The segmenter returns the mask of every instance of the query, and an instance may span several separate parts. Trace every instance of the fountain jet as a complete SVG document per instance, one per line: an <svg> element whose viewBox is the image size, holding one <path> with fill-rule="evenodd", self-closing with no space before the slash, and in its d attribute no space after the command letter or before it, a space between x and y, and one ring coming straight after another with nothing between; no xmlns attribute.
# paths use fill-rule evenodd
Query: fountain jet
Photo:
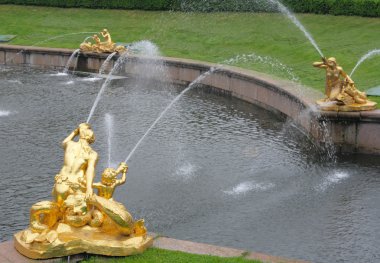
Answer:
<svg viewBox="0 0 380 263"><path fill-rule="evenodd" d="M370 51L359 59L359 60L355 66L350 74L350 78L351 77L359 66L365 61L377 55L380 55L380 49L375 49L371 51Z"/></svg>
<svg viewBox="0 0 380 263"><path fill-rule="evenodd" d="M294 25L295 25L303 32L306 37L314 47L317 51L321 57L325 57L312 36L301 23L289 9L285 6L278 0L266 0L269 1L271 3L275 5L277 5L278 9L280 12L288 17Z"/></svg>
<svg viewBox="0 0 380 263"><path fill-rule="evenodd" d="M105 123L107 136L108 152L108 167L111 167L111 161L112 139L113 121L113 117L111 114L107 113L106 115L105 113Z"/></svg>
<svg viewBox="0 0 380 263"><path fill-rule="evenodd" d="M118 53L116 52L112 52L114 53L111 53L103 63L100 68L99 70L99 74L103 74L105 70L109 64L109 63L113 57Z"/></svg>
<svg viewBox="0 0 380 263"><path fill-rule="evenodd" d="M77 63L79 55L80 50L78 49L76 49L72 54L67 62L67 63L62 73L67 74L69 69L71 65L73 60L75 56L76 58L74 66L74 72L77 64Z"/></svg>
<svg viewBox="0 0 380 263"><path fill-rule="evenodd" d="M125 163L127 163L134 153L139 146L145 138L151 131L162 118L171 107L186 93L190 90L197 84L203 80L218 69L220 69L220 67L212 67L210 70L204 73L197 77L194 81L190 83L186 89L185 89L171 101L169 105L164 109L153 123L146 132L140 139L135 146L128 155L125 160Z"/></svg>

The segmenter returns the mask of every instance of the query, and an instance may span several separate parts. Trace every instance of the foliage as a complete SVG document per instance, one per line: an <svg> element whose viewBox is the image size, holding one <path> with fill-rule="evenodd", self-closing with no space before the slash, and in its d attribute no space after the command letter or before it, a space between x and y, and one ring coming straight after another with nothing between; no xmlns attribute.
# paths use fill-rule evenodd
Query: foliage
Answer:
<svg viewBox="0 0 380 263"><path fill-rule="evenodd" d="M171 4L172 0L114 0L50 0L0 0L0 4L7 4L30 5L49 6L70 8L74 7L81 8L110 9L129 9L152 10L166 10L170 9Z"/></svg>
<svg viewBox="0 0 380 263"><path fill-rule="evenodd" d="M64 0L0 0L0 4L38 5L43 6L91 8L102 9L128 9L151 10L173 10L189 12L223 12L227 11L240 12L276 12L277 6L273 0ZM283 4L287 6L292 10L299 13L311 13L320 14L343 15L351 16L352 15L368 17L380 17L380 0L282 0Z"/></svg>
<svg viewBox="0 0 380 263"><path fill-rule="evenodd" d="M162 56L179 57L226 64L226 61L236 61L232 65L267 73L282 78L289 76L281 64L291 69L304 85L323 91L325 84L325 72L311 66L312 62L320 60L319 56L302 32L289 21L285 16L273 13L206 13L162 12L119 10L85 9L81 8L69 9L42 7L28 7L3 4L0 8L0 33L18 35L8 44L23 45L32 45L76 49L85 38L104 28L108 28L114 41L129 43L145 39L154 42L160 49ZM334 56L347 73L351 71L359 59L370 50L379 48L380 36L378 32L380 25L380 19L357 17L312 15L308 14L301 14L296 16L314 37L326 57ZM354 74L353 78L359 89L364 90L380 85L379 81L380 55L363 63ZM256 56L272 58L271 63L261 63L257 59L250 60ZM242 56L249 59L233 59ZM72 33L85 32L81 34Z"/></svg>

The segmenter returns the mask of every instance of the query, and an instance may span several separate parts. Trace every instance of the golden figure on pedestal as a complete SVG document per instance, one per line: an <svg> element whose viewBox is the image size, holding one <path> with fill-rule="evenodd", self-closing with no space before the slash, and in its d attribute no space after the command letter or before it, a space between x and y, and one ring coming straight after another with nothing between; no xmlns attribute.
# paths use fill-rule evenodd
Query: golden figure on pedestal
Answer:
<svg viewBox="0 0 380 263"><path fill-rule="evenodd" d="M102 43L97 33L92 38L95 42L94 44L90 42L85 42L81 43L80 47L80 51L83 52L107 53L111 53L116 52L121 53L127 51L125 47L120 45L118 46L113 42L112 41L111 36L107 29L103 29L100 33L104 40Z"/></svg>
<svg viewBox="0 0 380 263"><path fill-rule="evenodd" d="M123 256L140 253L153 244L153 239L148 236L143 219L135 221L124 205L113 200L113 193L116 187L125 183L128 166L122 162L117 169L108 168L103 172L101 182L94 184L95 170L99 155L91 148L91 144L96 140L90 124L82 123L61 143L64 150L64 163L59 173L55 177L55 182L52 193L54 200L38 202L31 207L29 228L25 230L15 234L15 247L22 254L30 258L40 259L65 256L84 252L89 253L116 256ZM122 178L118 181L117 176L121 172ZM93 188L98 190L97 194L93 194ZM75 137L80 137L76 142Z"/></svg>
<svg viewBox="0 0 380 263"><path fill-rule="evenodd" d="M333 111L353 111L372 110L376 108L376 103L368 100L365 92L362 92L357 89L354 82L346 72L344 72L343 68L338 65L335 58L333 57L327 59L322 57L322 62L317 62L313 63L314 67L322 68L326 70L326 82L325 93L326 97L316 102L322 110Z"/></svg>

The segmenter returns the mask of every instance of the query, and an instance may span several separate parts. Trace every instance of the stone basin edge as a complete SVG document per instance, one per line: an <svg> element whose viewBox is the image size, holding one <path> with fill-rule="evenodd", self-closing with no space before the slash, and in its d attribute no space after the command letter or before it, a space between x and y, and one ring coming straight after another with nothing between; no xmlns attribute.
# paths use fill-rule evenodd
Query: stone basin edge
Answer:
<svg viewBox="0 0 380 263"><path fill-rule="evenodd" d="M303 85L251 70L230 66L223 66L199 83L206 88L235 97L264 108L286 118L291 118L300 126L305 134L319 141L323 141L326 133L320 130L319 123L327 120L328 133L337 148L337 152L350 153L380 154L380 110L356 112L331 112L319 111L314 101L324 96L322 93ZM0 49L0 64L31 66L35 67L63 69L74 50L70 49L11 45L1 44ZM168 72L172 82L187 85L212 67L218 67L218 64L189 59L166 57L153 58L139 55L130 55L130 61L121 74L130 75L142 74L134 69L133 65L137 63L153 63L162 62ZM80 53L77 67L77 71L97 72L109 54L85 53ZM118 56L112 58L111 65L117 60ZM325 81L321 80L321 86Z"/></svg>

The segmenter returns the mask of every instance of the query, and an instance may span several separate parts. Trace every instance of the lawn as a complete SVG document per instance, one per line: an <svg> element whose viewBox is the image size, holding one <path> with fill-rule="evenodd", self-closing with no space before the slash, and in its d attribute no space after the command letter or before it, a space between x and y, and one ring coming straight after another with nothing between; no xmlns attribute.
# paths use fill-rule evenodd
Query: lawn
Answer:
<svg viewBox="0 0 380 263"><path fill-rule="evenodd" d="M196 255L182 252L159 249L155 248L151 248L142 254L128 257L124 258L110 258L106 259L103 257L98 257L94 256L89 259L81 262L86 263L100 262L115 263L120 263L124 262L133 263L164 263L168 262L187 263L195 262L200 263L205 263L203 262L212 263L262 263L261 261L244 259L243 257L226 258L222 258L214 256L202 255Z"/></svg>
<svg viewBox="0 0 380 263"><path fill-rule="evenodd" d="M0 34L14 34L19 35L9 44L32 45L51 37L63 34L78 32L97 32L104 28L108 28L116 42L131 42L146 39L156 43L164 56L188 58L219 63L238 55L255 53L271 63L263 63L255 59L237 62L235 65L264 72L287 79L290 75L281 66L275 65L280 62L290 68L302 84L324 91L324 71L311 67L312 62L320 60L319 55L301 32L286 18L279 14L257 13L206 13L157 12L141 11L74 9L49 8L45 7L1 5L0 10ZM298 18L311 33L326 56L335 56L340 64L349 74L360 57L370 50L380 47L380 18L371 18L298 14ZM380 85L380 78L378 72L380 65L380 56L367 61L357 70L353 77L359 89L363 90ZM54 39L37 45L53 47L78 48L79 44L88 34L83 34Z"/></svg>

